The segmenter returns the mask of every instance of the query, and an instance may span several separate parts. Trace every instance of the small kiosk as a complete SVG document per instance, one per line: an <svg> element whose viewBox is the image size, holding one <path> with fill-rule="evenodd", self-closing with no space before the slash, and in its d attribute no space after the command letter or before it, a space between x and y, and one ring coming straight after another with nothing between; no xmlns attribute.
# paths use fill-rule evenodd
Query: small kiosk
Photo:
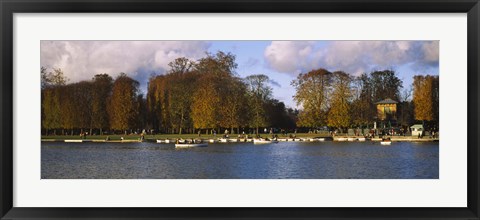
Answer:
<svg viewBox="0 0 480 220"><path fill-rule="evenodd" d="M424 133L424 128L422 124L416 124L410 127L411 129L412 136L422 136L424 135L423 131Z"/></svg>

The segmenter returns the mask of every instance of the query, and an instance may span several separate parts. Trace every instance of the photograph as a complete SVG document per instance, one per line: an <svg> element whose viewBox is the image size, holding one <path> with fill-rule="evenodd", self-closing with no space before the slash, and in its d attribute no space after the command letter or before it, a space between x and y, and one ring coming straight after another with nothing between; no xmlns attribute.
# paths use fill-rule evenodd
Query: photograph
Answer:
<svg viewBox="0 0 480 220"><path fill-rule="evenodd" d="M439 88L439 40L231 40L41 40L40 48L41 129L41 147L41 179L439 179L439 149L440 145Z"/></svg>

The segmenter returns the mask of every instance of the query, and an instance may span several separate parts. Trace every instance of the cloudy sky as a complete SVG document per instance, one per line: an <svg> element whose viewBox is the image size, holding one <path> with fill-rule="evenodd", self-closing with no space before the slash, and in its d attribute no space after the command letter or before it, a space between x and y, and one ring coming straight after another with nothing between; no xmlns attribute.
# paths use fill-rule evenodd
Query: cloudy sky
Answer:
<svg viewBox="0 0 480 220"><path fill-rule="evenodd" d="M331 71L342 70L352 75L356 75L374 70L393 69L404 82L404 88L408 88L412 82L412 76L420 74L439 75L439 41L433 41L41 41L41 65L48 68L61 68L69 79L69 83L84 80L90 80L95 74L106 73L114 77L123 71L141 83L141 90L145 92L148 79L152 74L163 74L168 67L168 63L178 57L186 57L192 59L198 59L204 56L206 51L213 53L219 51L230 52L236 55L238 66L237 73L242 77L254 74L267 74L272 80L271 85L273 89L274 97L285 102L287 106L296 107L293 100L294 90L289 83L299 74L318 68L325 68Z"/></svg>

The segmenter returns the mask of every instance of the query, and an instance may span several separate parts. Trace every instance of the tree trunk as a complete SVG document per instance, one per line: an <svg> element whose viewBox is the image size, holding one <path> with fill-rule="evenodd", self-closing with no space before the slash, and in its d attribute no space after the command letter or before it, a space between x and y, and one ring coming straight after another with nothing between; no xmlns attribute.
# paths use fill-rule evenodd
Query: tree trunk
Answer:
<svg viewBox="0 0 480 220"><path fill-rule="evenodd" d="M179 134L182 134L182 129L184 117L184 113L182 108L181 118L179 128Z"/></svg>
<svg viewBox="0 0 480 220"><path fill-rule="evenodd" d="M103 132L101 127L99 131L100 135L103 135Z"/></svg>

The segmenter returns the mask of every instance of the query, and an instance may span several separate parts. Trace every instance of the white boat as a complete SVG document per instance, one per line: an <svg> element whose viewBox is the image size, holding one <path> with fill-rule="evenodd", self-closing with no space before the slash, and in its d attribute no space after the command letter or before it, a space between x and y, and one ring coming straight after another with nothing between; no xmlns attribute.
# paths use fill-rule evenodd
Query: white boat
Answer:
<svg viewBox="0 0 480 220"><path fill-rule="evenodd" d="M197 147L206 147L209 145L206 143L178 143L180 144L175 144L175 147L178 148L182 148Z"/></svg>
<svg viewBox="0 0 480 220"><path fill-rule="evenodd" d="M308 140L311 142L316 142L321 141L325 141L325 138L312 138Z"/></svg>
<svg viewBox="0 0 480 220"><path fill-rule="evenodd" d="M169 143L172 142L168 139L163 140L159 139L158 140L157 138L156 143Z"/></svg>
<svg viewBox="0 0 480 220"><path fill-rule="evenodd" d="M71 142L76 143L80 143L84 141L80 139L81 140L64 140L64 142L68 142L73 143Z"/></svg>
<svg viewBox="0 0 480 220"><path fill-rule="evenodd" d="M209 143L215 143L216 142L215 139L209 139L209 141L208 139Z"/></svg>
<svg viewBox="0 0 480 220"><path fill-rule="evenodd" d="M228 139L228 142L238 142L238 139Z"/></svg>
<svg viewBox="0 0 480 220"><path fill-rule="evenodd" d="M219 137L218 142L225 143L229 142L228 141L228 139L224 138L220 138Z"/></svg>
<svg viewBox="0 0 480 220"><path fill-rule="evenodd" d="M338 138L335 140L340 141L347 141L347 138Z"/></svg>
<svg viewBox="0 0 480 220"><path fill-rule="evenodd" d="M362 141L360 142L366 141L366 138L358 138L358 141Z"/></svg>
<svg viewBox="0 0 480 220"><path fill-rule="evenodd" d="M349 137L348 136L347 141L355 141L355 138L351 137Z"/></svg>
<svg viewBox="0 0 480 220"><path fill-rule="evenodd" d="M255 139L253 140L254 144L265 144L278 143L278 141L276 140L269 140L261 138L262 139Z"/></svg>
<svg viewBox="0 0 480 220"><path fill-rule="evenodd" d="M381 145L391 145L392 142L390 138L385 138L383 139L382 139L381 143L380 141Z"/></svg>

